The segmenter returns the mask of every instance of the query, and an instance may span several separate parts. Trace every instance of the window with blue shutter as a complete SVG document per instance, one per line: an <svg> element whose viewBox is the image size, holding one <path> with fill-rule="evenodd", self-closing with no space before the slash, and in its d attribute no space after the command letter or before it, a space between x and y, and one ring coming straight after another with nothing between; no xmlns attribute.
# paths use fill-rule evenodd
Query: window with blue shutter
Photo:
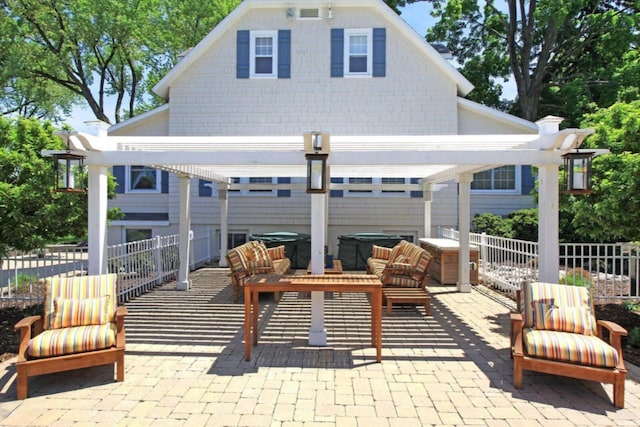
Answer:
<svg viewBox="0 0 640 427"><path fill-rule="evenodd" d="M161 174L161 193L165 194L169 193L169 173L166 171L162 171Z"/></svg>
<svg viewBox="0 0 640 427"><path fill-rule="evenodd" d="M253 78L261 78L265 77L270 78L276 77L281 78L290 78L291 72L291 30L267 31L260 31L238 30L237 37L236 55L237 59L236 68L236 75L238 79Z"/></svg>
<svg viewBox="0 0 640 427"><path fill-rule="evenodd" d="M423 191L412 191L414 190L410 191L410 197L415 198L422 198L423 196ZM419 178L411 178L410 181L411 184L419 184L420 180Z"/></svg>
<svg viewBox="0 0 640 427"><path fill-rule="evenodd" d="M331 32L331 77L362 76L386 77L386 28L362 29L349 29L333 28Z"/></svg>

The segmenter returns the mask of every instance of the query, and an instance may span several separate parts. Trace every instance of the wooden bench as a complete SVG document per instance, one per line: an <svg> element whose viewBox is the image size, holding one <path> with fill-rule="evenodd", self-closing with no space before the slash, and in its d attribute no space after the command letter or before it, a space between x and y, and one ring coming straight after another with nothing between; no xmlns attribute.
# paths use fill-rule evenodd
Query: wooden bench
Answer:
<svg viewBox="0 0 640 427"><path fill-rule="evenodd" d="M424 305L426 315L431 315L430 304L430 297L424 289L420 288L401 288L383 288L383 301L386 301L387 312L390 316L392 313L392 304L396 303L398 304L405 303L420 304Z"/></svg>

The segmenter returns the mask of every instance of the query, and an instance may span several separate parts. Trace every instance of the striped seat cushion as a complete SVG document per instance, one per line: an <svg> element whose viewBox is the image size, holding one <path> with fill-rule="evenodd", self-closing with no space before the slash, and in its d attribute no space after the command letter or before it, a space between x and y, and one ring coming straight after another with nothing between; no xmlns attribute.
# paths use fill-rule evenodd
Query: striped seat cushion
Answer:
<svg viewBox="0 0 640 427"><path fill-rule="evenodd" d="M595 336L578 334L574 333L543 330L532 328L526 328L523 332L523 338L527 354L533 357L581 364L599 367L606 367L611 368L616 366L618 362L618 355L615 349L604 341Z"/></svg>
<svg viewBox="0 0 640 427"><path fill-rule="evenodd" d="M105 349L114 346L116 342L116 324L112 322L102 325L80 326L67 328L46 330L30 340L29 346L27 352L30 357L38 358L56 356Z"/></svg>
<svg viewBox="0 0 640 427"><path fill-rule="evenodd" d="M56 301L61 299L64 300L76 300L100 298L108 296L109 302L106 321L100 318L100 322L105 323L114 321L117 304L117 290L116 286L117 274L104 274L98 275L63 277L58 276L46 278L46 291L44 311L45 315L44 322L44 329L54 329L61 324L54 324L56 319Z"/></svg>

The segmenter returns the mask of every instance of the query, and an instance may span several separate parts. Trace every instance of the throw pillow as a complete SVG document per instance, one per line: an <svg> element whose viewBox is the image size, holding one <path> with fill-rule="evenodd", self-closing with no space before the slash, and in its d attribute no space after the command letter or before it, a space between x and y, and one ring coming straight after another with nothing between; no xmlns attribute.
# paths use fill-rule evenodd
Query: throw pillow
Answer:
<svg viewBox="0 0 640 427"><path fill-rule="evenodd" d="M110 297L109 295L98 298L76 299L56 298L54 301L55 310L53 314L53 329L57 329L77 326L100 325L108 323L110 306Z"/></svg>

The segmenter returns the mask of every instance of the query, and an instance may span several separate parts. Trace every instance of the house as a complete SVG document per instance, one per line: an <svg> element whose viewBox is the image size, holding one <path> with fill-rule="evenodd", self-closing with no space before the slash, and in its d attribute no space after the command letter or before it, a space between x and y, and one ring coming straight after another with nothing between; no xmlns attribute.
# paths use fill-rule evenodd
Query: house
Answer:
<svg viewBox="0 0 640 427"><path fill-rule="evenodd" d="M332 136L355 137L364 145L383 136L390 150L415 136L487 135L488 143L497 135L538 135L538 125L464 99L472 89L471 84L399 16L379 0L288 1L245 0L182 59L153 89L167 104L109 128L109 137L173 137L178 145L181 137L229 137L240 151L248 139L264 137L295 137L316 130ZM364 232L399 234L413 241L432 234L438 226L459 227L458 184L452 175L427 187L409 166L405 171L390 170L387 176L363 167L332 169L328 209L328 246L337 254L338 235ZM239 170L221 182L194 177L190 187L190 227L196 234L211 233L213 256L248 239L248 235L282 230L310 233L310 197L305 191L305 177L291 175L284 167L280 176ZM108 202L124 211L124 219L110 223L107 239L110 244L179 232L181 198L179 178L169 167L155 169L150 165L114 165L111 169L119 183L117 198ZM497 169L486 165L468 169L475 173L471 186L470 216L486 211L505 215L513 210L535 206L529 193L535 181L527 164L503 165L496 160ZM455 164L458 160L453 154L447 163ZM228 234L226 244L221 243L221 234ZM227 218L226 233L220 217ZM220 198L229 198L224 209ZM408 164L413 152L405 152ZM208 154L214 164L216 152ZM426 205L431 212L425 220Z"/></svg>

